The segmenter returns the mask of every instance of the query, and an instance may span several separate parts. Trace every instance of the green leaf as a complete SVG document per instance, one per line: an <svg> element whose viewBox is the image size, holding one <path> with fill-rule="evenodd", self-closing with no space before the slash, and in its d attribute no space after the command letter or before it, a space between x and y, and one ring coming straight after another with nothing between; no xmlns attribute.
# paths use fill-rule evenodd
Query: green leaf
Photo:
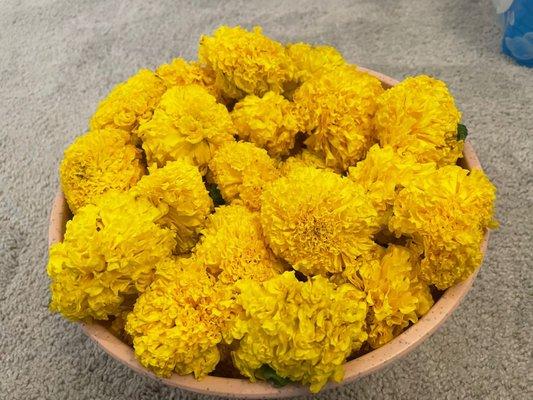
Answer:
<svg viewBox="0 0 533 400"><path fill-rule="evenodd" d="M212 199L215 206L215 207L226 204L221 194L219 189L216 184L208 184L207 187L209 194Z"/></svg>
<svg viewBox="0 0 533 400"><path fill-rule="evenodd" d="M466 126L462 124L459 123L457 127L457 140L461 141L462 140L464 141L466 138L468 134L468 130Z"/></svg>
<svg viewBox="0 0 533 400"><path fill-rule="evenodd" d="M290 379L279 376L268 364L263 364L260 369L255 372L257 377L266 381L276 387L282 387L293 382Z"/></svg>

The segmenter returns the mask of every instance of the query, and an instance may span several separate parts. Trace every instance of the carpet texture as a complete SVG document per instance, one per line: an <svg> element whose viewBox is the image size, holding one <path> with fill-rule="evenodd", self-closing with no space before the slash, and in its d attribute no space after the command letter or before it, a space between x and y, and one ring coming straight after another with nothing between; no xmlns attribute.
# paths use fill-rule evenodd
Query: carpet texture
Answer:
<svg viewBox="0 0 533 400"><path fill-rule="evenodd" d="M59 1L47 0L39 1L3 1L0 18L0 113L3 117L0 135L0 399L202 399L206 397L171 389L138 375L108 357L83 335L80 328L47 311L49 296L46 272L48 213L58 185L57 170L63 149L87 128L87 122L98 101L115 85L143 67L152 68L177 56L195 58L199 36L222 24L263 25L265 33L279 40L330 44L339 48L348 60L398 78L424 72L448 82L471 133L470 138L487 172L499 190L497 217L502 227L492 235L485 263L468 297L443 327L418 349L394 365L350 385L321 394L316 399L458 399L510 399L531 398L531 348L532 284L531 263L532 199L533 71L516 65L499 53L500 30L490 1L409 0L359 1L338 0L266 1Z"/></svg>

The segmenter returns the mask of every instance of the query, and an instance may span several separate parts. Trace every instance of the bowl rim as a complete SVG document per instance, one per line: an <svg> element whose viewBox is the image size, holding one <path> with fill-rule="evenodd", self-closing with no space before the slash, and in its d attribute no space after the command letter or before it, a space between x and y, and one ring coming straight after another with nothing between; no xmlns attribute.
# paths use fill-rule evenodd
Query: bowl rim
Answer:
<svg viewBox="0 0 533 400"><path fill-rule="evenodd" d="M170 386L202 394L223 396L233 398L265 399L270 398L282 398L309 394L308 389L300 384L291 384L278 389L265 382L250 383L247 379L208 376L196 381L191 375L181 376L174 373L168 378L160 378L139 364L135 357L133 348L110 333L105 326L95 323L79 323L84 333L111 357L137 372ZM328 383L322 391L345 385L383 368L412 351L440 327L459 305L470 289L480 268L479 266L466 280L455 285L445 291L441 297L421 319L397 337L385 345L346 363L344 378L340 383ZM52 205L48 235L49 246L62 240L66 223L72 215L60 188ZM466 141L463 152L463 161L467 169L482 169L480 162L470 142ZM399 82L383 74L366 68L358 67L358 69L377 77L387 89L395 85ZM481 246L482 256L485 254L490 232L486 230Z"/></svg>

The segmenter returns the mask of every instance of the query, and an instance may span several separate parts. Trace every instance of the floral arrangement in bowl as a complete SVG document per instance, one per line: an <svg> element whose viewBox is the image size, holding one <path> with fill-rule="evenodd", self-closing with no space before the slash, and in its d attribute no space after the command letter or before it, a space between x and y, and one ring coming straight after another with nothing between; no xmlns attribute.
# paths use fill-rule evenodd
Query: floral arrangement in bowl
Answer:
<svg viewBox="0 0 533 400"><path fill-rule="evenodd" d="M197 380L210 376L266 381L278 387L299 382L317 393L329 381L342 382L345 362L385 346L428 313L442 292L468 278L480 266L486 229L497 226L492 216L496 190L481 169L465 169L460 165L467 132L453 98L443 82L425 75L408 78L389 89L375 76L347 62L335 48L301 43L284 45L264 36L260 28L222 27L200 40L198 61L190 62L179 58L152 71L144 69L111 91L91 117L89 131L75 140L66 151L60 167L61 188L72 215L61 240L51 246L47 270L51 280L51 309L72 320L101 326L132 347L139 364L161 377L192 374Z"/></svg>

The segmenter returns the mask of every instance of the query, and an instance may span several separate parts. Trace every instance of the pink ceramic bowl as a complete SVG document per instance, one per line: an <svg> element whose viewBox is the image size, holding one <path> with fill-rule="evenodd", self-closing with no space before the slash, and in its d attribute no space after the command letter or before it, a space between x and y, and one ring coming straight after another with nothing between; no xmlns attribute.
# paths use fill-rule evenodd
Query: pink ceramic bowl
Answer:
<svg viewBox="0 0 533 400"><path fill-rule="evenodd" d="M80 325L87 335L112 357L141 374L158 380L167 385L199 393L239 398L259 399L288 397L310 393L307 388L293 383L279 389L263 382L251 383L248 380L213 376L209 376L197 381L191 376L180 376L174 373L168 380L157 377L138 363L132 348L110 333L104 325L97 323ZM423 318L389 343L377 349L346 363L344 380L339 384L328 384L324 390L352 382L364 376L379 370L413 350L441 326L456 308L470 289L477 274L477 270L466 280L448 289ZM64 235L66 222L70 219L71 214L61 190L57 195L52 206L49 229L49 245L61 241ZM482 168L471 144L467 142L464 148L464 157L461 161L466 169ZM393 87L398 81L371 70L360 68L377 77L385 88ZM486 232L481 251L484 253L488 242L489 232Z"/></svg>

